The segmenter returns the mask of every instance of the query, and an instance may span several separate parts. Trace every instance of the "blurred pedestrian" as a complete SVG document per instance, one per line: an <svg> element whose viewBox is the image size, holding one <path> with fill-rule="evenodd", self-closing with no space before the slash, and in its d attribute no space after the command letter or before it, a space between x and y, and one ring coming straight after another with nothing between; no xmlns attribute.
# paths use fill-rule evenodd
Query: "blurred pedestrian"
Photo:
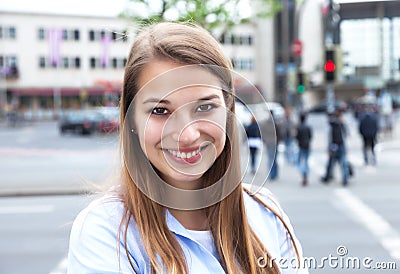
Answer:
<svg viewBox="0 0 400 274"><path fill-rule="evenodd" d="M306 121L306 113L300 113L300 122L298 126L297 125L296 137L298 144L299 149L298 158L297 165L298 163L298 168L303 177L302 184L305 187L308 183L309 166L308 161L310 153L310 146L312 138L312 130L310 126L306 124L305 119Z"/></svg>
<svg viewBox="0 0 400 274"><path fill-rule="evenodd" d="M340 110L336 110L333 115L329 117L330 130L328 144L328 153L329 157L325 176L321 178L322 183L327 183L333 178L332 173L333 168L335 163L337 162L340 164L342 173L342 183L344 187L348 184L349 174L349 168L346 155L346 150L345 141L347 133L346 126L344 122L342 113Z"/></svg>
<svg viewBox="0 0 400 274"><path fill-rule="evenodd" d="M363 141L363 151L364 161L367 166L370 163L374 165L376 164L376 157L374 148L375 148L377 134L378 132L378 121L376 113L370 109L367 108L361 115L360 118L359 131L362 137ZM371 154L371 160L369 160L369 151Z"/></svg>
<svg viewBox="0 0 400 274"><path fill-rule="evenodd" d="M384 90L380 95L378 99L379 111L380 115L382 116L381 125L383 132L384 136L387 137L392 137L393 129L393 100L391 95L388 91Z"/></svg>
<svg viewBox="0 0 400 274"><path fill-rule="evenodd" d="M283 124L284 139L285 149L285 158L288 163L295 164L296 162L296 157L295 132L296 128L292 118L292 113L290 108L286 106L285 111L285 116Z"/></svg>
<svg viewBox="0 0 400 274"><path fill-rule="evenodd" d="M282 122L277 119L273 111L271 109L270 113L271 113L270 117L261 124L261 128L262 136L263 141L266 146L266 148L268 159L268 166L270 167L269 180L276 180L279 174L278 155L278 147L282 139Z"/></svg>
<svg viewBox="0 0 400 274"><path fill-rule="evenodd" d="M251 121L250 123L246 128L247 141L250 152L251 162L251 173L255 174L256 168L257 156L258 150L262 147L262 143L259 125L258 124L254 116L251 117Z"/></svg>
<svg viewBox="0 0 400 274"><path fill-rule="evenodd" d="M120 139L122 159L114 186L105 195L94 201L77 216L72 227L69 246L67 274L92 273L177 273L181 274L210 273L308 273L307 269L297 269L301 261L301 249L288 219L270 193L250 193L241 182L239 145L234 116L234 83L231 63L216 40L205 30L197 26L180 23L159 23L142 29L132 45L125 70L120 106L121 112L121 124ZM290 263L282 266L274 258Z"/></svg>

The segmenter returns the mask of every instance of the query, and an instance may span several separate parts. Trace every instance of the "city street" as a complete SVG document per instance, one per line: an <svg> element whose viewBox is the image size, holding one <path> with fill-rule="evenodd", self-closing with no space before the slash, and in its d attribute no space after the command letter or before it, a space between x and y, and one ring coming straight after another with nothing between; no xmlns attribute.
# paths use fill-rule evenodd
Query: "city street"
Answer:
<svg viewBox="0 0 400 274"><path fill-rule="evenodd" d="M301 179L296 167L285 162L281 146L279 157L279 179L274 181L267 181L266 186L275 194L290 218L296 234L303 246L304 254L311 262L310 273L398 273L400 265L400 200L397 196L400 192L398 156L400 152L400 129L395 130L392 137L381 138L377 148L378 165L366 167L362 161L361 140L357 132L357 124L350 113L344 117L351 131L348 141L349 157L355 168L355 175L346 188L342 187L339 168L335 166L335 180L326 186L319 181L324 172L327 160L327 123L325 115L313 114L308 118L314 132L310 162L311 174L309 187L301 187ZM0 127L0 220L1 224L0 243L0 273L15 274L65 273L69 231L74 217L92 198L78 194L105 182L118 162L118 135L76 136L72 135L60 136L56 123L48 122L12 128ZM262 180L267 174L265 159L262 159L255 180ZM244 176L244 183L252 181L249 173Z"/></svg>
<svg viewBox="0 0 400 274"><path fill-rule="evenodd" d="M137 144L131 145L125 162L120 146L120 135L114 131L122 127L118 122L121 108L129 119L128 135L123 137L129 143L133 133L146 133L139 143L146 148L151 164L171 185L179 187L188 174L201 174L210 167L208 160L222 150L225 116L223 105L235 107L238 123L247 124L239 127L239 147L232 150L240 156L240 164L231 165L242 178L228 181L240 184L254 194L270 191L281 206L283 216L287 216L302 247L303 257L300 263L312 273L400 273L400 50L400 0L286 0L282 1L144 0L91 1L69 0L45 1L1 0L0 6L0 174L0 274L66 274L70 231L77 214L91 202L121 181L121 166L128 168L129 174L138 174L148 181L152 179L144 165L132 172L132 162L137 162ZM271 157L272 128L260 127L267 115L260 101L268 100L271 117L282 126L276 158ZM205 228L202 214L182 214L182 223L189 228ZM288 138L296 132L287 118L288 114L299 127L297 134L301 148L311 148L299 154L297 140L287 149ZM364 160L363 144L375 144L376 159ZM308 154L310 173L304 179L297 161ZM192 232L192 236L210 251L213 247L206 234ZM294 274L286 267L297 268L293 261L277 261L283 274ZM262 265L264 257L252 258L253 251L245 247L239 254ZM257 147L257 167L250 170L250 153ZM312 127L312 140L300 114L304 110L309 112L305 122ZM177 165L174 172L162 157L161 150ZM268 242L266 248L286 249L286 245ZM197 254L198 245L188 246L188 254ZM224 152L219 160L227 161L233 158ZM229 239L222 237L221 246L230 246ZM270 173L272 160L276 160L278 168ZM343 138L342 117L348 130ZM186 201L180 193L175 198L176 202ZM200 182L189 177L190 187ZM251 269L238 260L241 269ZM185 175L173 173L181 167ZM228 216L236 223L234 211ZM198 260L209 269L208 261ZM237 269L228 262L226 269ZM260 140L259 131L268 136ZM350 178L345 177L348 163ZM260 122L258 129L252 116ZM173 247L161 244L168 251Z"/></svg>

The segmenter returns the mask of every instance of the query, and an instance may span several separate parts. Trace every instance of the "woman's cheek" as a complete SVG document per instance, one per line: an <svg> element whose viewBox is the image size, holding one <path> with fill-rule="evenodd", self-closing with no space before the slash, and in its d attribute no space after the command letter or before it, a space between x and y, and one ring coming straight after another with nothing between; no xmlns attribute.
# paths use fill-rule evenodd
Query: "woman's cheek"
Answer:
<svg viewBox="0 0 400 274"><path fill-rule="evenodd" d="M163 129L163 123L161 123L156 121L148 120L148 122L143 126L144 140L147 143L151 143L154 145L157 143L161 141L161 137Z"/></svg>

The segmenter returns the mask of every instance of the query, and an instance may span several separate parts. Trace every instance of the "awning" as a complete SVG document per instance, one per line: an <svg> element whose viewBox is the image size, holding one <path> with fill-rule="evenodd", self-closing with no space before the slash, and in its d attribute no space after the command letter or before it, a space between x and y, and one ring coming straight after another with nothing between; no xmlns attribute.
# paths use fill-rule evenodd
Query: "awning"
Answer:
<svg viewBox="0 0 400 274"><path fill-rule="evenodd" d="M59 88L61 96L78 96L85 92L89 95L103 95L111 93L120 94L120 89L115 88L111 89L102 87L91 87L89 88ZM13 94L21 96L52 96L57 92L57 88L12 88L8 90Z"/></svg>

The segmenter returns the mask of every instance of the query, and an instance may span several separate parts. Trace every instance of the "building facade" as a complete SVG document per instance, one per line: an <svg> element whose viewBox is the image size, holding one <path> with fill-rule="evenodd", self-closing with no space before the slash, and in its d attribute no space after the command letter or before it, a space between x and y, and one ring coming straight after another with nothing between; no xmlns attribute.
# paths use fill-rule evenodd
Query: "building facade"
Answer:
<svg viewBox="0 0 400 274"><path fill-rule="evenodd" d="M30 118L55 117L64 110L75 109L90 106L117 104L121 88L126 60L131 45L135 37L135 25L126 19L105 17L91 17L64 15L5 12L0 12L0 110L2 115L12 110L17 110ZM256 71L257 67L256 32L254 23L236 27L232 32L219 37L221 42L236 71L250 82L254 84L258 84Z"/></svg>
<svg viewBox="0 0 400 274"><path fill-rule="evenodd" d="M70 16L0 12L0 55L1 81L0 85L1 95L1 107L4 112L17 108L21 112L33 115L44 112L56 114L64 109L80 108L84 104L97 105L115 102L115 98L119 93L121 87L123 72L129 49L129 45L133 40L133 26L122 20L115 18Z"/></svg>

